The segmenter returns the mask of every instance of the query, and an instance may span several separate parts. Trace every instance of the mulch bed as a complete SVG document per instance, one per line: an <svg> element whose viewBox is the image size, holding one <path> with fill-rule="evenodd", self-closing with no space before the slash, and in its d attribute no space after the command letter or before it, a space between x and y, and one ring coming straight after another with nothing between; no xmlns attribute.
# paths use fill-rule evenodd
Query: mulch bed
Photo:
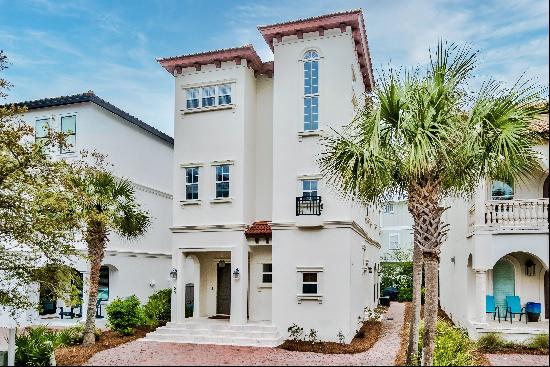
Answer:
<svg viewBox="0 0 550 367"><path fill-rule="evenodd" d="M55 351L56 364L59 366L82 366L95 354L104 350L112 348L144 337L150 330L140 329L136 329L134 335L126 336L122 336L112 331L104 331L97 342L93 345L88 346L78 345L60 348Z"/></svg>
<svg viewBox="0 0 550 367"><path fill-rule="evenodd" d="M537 355L549 355L549 349L531 349L525 346L521 345L515 345L513 346L500 347L495 349L491 348L490 350L485 350L482 348L478 348L477 351L481 353L488 354L514 354Z"/></svg>
<svg viewBox="0 0 550 367"><path fill-rule="evenodd" d="M398 352L394 363L397 366L402 366L406 365L406 360L408 345L409 334L409 330L413 314L413 306L411 302L406 302L405 305L404 318L404 322L400 334L401 339L399 352Z"/></svg>
<svg viewBox="0 0 550 367"><path fill-rule="evenodd" d="M327 354L353 354L367 351L369 349L377 342L380 337L382 328L382 323L379 321L365 321L358 334L353 339L350 344L343 344L335 342L319 342L313 343L306 341L299 341L287 340L277 348L279 348L291 351L308 352L313 352Z"/></svg>

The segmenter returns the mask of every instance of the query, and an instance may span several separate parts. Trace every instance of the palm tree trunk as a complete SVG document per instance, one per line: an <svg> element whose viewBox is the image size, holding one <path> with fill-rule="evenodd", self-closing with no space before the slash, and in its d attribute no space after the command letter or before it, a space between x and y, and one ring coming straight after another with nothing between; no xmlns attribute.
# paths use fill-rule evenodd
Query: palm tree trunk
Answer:
<svg viewBox="0 0 550 367"><path fill-rule="evenodd" d="M108 234L104 223L98 219L90 219L87 225L86 239L90 264L89 294L84 333L83 345L90 345L95 343L95 327L96 307L100 270L104 255L104 251L106 244Z"/></svg>
<svg viewBox="0 0 550 367"><path fill-rule="evenodd" d="M439 183L429 178L420 184L414 184L409 191L409 210L413 216L415 229L414 228L415 241L422 252L425 281L425 294L424 317L425 326L422 352L423 356L422 364L428 366L433 364L438 306L438 269L440 248L447 231L447 225L442 222L442 215L446 209L440 205L441 197Z"/></svg>
<svg viewBox="0 0 550 367"><path fill-rule="evenodd" d="M423 356L422 366L432 366L433 362L435 343L437 318L438 312L438 275L439 259L437 255L433 254L424 254L425 280L426 289L425 292L424 319L424 323Z"/></svg>
<svg viewBox="0 0 550 367"><path fill-rule="evenodd" d="M413 358L416 359L418 354L419 329L421 305L421 294L422 276L423 260L422 251L416 240L414 241L413 264L413 287L412 298L413 312L409 332L409 339L406 364L409 365L413 364ZM418 236L414 235L415 240Z"/></svg>

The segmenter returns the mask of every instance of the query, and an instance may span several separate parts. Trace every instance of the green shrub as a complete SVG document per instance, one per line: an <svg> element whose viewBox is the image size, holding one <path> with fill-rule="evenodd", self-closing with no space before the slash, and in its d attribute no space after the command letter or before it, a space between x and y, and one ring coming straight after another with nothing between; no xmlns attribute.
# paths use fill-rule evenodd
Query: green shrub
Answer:
<svg viewBox="0 0 550 367"><path fill-rule="evenodd" d="M382 290L388 287L395 287L399 290L398 297L398 302L412 301L412 290L413 286L412 282L413 270L413 263L408 261L406 262L384 262L380 263L381 271L381 282L380 286Z"/></svg>
<svg viewBox="0 0 550 367"><path fill-rule="evenodd" d="M148 302L143 307L148 326L153 327L157 327L165 324L170 321L171 315L171 289L167 288L159 291L155 293L148 298Z"/></svg>
<svg viewBox="0 0 550 367"><path fill-rule="evenodd" d="M107 323L110 329L122 335L133 335L135 328L145 324L145 317L139 299L134 295L125 299L118 298L113 301L106 307L107 317Z"/></svg>
<svg viewBox="0 0 550 367"><path fill-rule="evenodd" d="M546 350L546 352L549 348L549 335L547 334L541 334L533 337L526 344L527 348L531 349Z"/></svg>
<svg viewBox="0 0 550 367"><path fill-rule="evenodd" d="M476 343L477 348L481 351L487 353L496 353L501 351L509 345L500 334L494 333L488 333L480 337Z"/></svg>
<svg viewBox="0 0 550 367"><path fill-rule="evenodd" d="M82 344L83 340L85 326L81 323L77 323L76 325L63 329L57 332L56 339L57 340L56 344L60 346L70 346L80 344ZM94 332L96 341L100 339L101 334L101 330L96 327Z"/></svg>
<svg viewBox="0 0 550 367"><path fill-rule="evenodd" d="M438 320L435 343L434 358L434 366L469 366L478 365L474 355L475 345L468 337L467 333L463 330L454 326L447 322L442 320ZM419 355L422 355L422 346L424 331L423 323L420 327L419 350Z"/></svg>
<svg viewBox="0 0 550 367"><path fill-rule="evenodd" d="M15 344L16 342L15 366L52 366L52 356L56 347L56 333L48 329L44 326L37 326L39 327L28 328L22 333L16 336Z"/></svg>

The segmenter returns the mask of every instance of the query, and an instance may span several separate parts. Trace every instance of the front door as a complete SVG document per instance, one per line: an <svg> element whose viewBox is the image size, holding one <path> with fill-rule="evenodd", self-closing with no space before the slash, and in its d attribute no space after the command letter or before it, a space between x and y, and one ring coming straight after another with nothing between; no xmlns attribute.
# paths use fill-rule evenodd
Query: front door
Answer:
<svg viewBox="0 0 550 367"><path fill-rule="evenodd" d="M545 312L545 318L549 320L550 312L550 299L549 301L550 294L549 273L548 269L544 275L544 292Z"/></svg>
<svg viewBox="0 0 550 367"><path fill-rule="evenodd" d="M495 305L500 307L500 312L503 313L506 309L506 296L511 296L515 295L515 277L514 268L511 262L504 259L502 259L497 262L493 268L493 293L495 301Z"/></svg>
<svg viewBox="0 0 550 367"><path fill-rule="evenodd" d="M231 267L229 263L226 263L222 268L218 264L217 271L217 302L216 313L219 315L230 315L231 289Z"/></svg>

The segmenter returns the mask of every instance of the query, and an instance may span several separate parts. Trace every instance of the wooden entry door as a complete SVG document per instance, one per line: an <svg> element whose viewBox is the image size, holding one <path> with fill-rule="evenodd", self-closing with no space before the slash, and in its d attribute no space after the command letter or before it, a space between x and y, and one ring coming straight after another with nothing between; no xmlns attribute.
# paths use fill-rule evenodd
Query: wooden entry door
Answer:
<svg viewBox="0 0 550 367"><path fill-rule="evenodd" d="M221 267L218 264L217 271L217 298L216 313L219 315L230 315L231 291L231 267L229 263L226 263L225 266Z"/></svg>

